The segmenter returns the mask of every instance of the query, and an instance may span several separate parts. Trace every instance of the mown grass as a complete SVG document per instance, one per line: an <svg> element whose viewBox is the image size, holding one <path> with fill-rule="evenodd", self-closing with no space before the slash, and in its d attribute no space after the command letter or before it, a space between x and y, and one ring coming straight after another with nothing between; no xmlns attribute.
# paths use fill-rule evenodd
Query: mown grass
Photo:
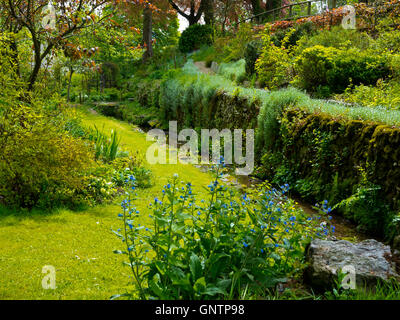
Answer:
<svg viewBox="0 0 400 320"><path fill-rule="evenodd" d="M50 213L38 211L28 212L21 212L0 208L0 299L109 299L112 295L125 292L129 287L129 270L122 265L123 257L114 254L113 250L122 248L122 244L112 232L111 228L117 229L122 226L117 218L120 208L118 199L115 204L99 206L78 212L60 209ZM158 165L147 166L153 171L155 184L152 188L138 190L137 206L142 214L141 224L149 222L147 206L160 192L162 188L176 172L183 181L191 181L199 195L203 192L201 186L207 185L211 180L211 176L190 165L179 164L175 165ZM144 134L134 130L134 127L126 123L91 113L84 109L77 110L86 125L101 127L108 132L113 129L118 131L124 148L133 152L138 150L144 154L151 142L147 142ZM43 278L42 269L46 264L56 267L56 290L43 290L41 283Z"/></svg>

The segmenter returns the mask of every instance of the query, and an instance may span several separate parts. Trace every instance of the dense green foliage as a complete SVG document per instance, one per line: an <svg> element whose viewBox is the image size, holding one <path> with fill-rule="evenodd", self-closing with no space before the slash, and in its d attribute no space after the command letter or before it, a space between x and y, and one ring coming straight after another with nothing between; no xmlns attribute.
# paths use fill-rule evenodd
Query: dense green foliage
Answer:
<svg viewBox="0 0 400 320"><path fill-rule="evenodd" d="M247 44L246 49L244 56L246 63L246 70L247 74L252 75L255 73L255 65L261 54L262 45L262 41L258 40L253 40Z"/></svg>
<svg viewBox="0 0 400 320"><path fill-rule="evenodd" d="M287 277L299 276L303 267L303 250L313 237L324 238L332 231L329 225L324 226L318 218L307 218L301 210L296 209L293 202L286 199L284 195L288 190L286 185L281 192L264 185L257 191L239 196L235 190L227 187L220 181L223 163L216 167L215 178L208 187L208 195L206 199L197 199L190 183L183 185L177 175L162 189L162 194L148 205L152 222L145 226L136 223L142 213L137 211L134 193L127 199L122 202L123 213L119 215L123 223L123 229L115 233L126 245L123 251L119 250L114 253L127 255L135 284L141 298L153 298L165 300L174 299L244 299L262 297L265 291L280 282L285 282ZM135 181L133 176L131 186L135 190Z"/></svg>
<svg viewBox="0 0 400 320"><path fill-rule="evenodd" d="M362 51L355 49L342 50L318 45L313 47L305 49L300 56L297 57L295 63L295 69L298 76L297 80L301 87L309 91L317 92L323 96L329 96L333 93L342 93L351 83L357 85L361 84L368 85L375 85L378 79L384 79L390 75L390 70L385 58L386 57L373 55L371 51Z"/></svg>
<svg viewBox="0 0 400 320"><path fill-rule="evenodd" d="M287 109L279 119L279 130L275 130L273 145L263 157L263 168L270 170L276 174L274 179L282 183L290 183L303 197L311 199L328 199L332 203L337 203L344 199L350 198L342 203L348 216L372 233L391 235L390 229L384 229L390 225L393 217L389 205L394 209L398 209L399 197L396 190L398 170L393 166L393 161L397 163L396 145L398 141L399 129L387 126L354 120L333 119L323 114L312 114L296 109Z"/></svg>
<svg viewBox="0 0 400 320"><path fill-rule="evenodd" d="M195 50L200 49L201 46L206 45L211 45L213 41L213 32L212 27L198 24L194 24L183 31L181 36L179 40L179 48L181 52L186 53L191 52Z"/></svg>
<svg viewBox="0 0 400 320"><path fill-rule="evenodd" d="M169 120L177 120L181 126L190 126L195 128L207 126L218 128L257 128L256 157L262 162L258 174L280 184L287 183L293 186L294 190L310 201L329 199L334 204L350 199L370 198L368 203L357 205L359 209L349 209L355 202L342 203L342 210L361 226L371 231L391 237L393 233L389 229L393 215L391 211L396 210L398 195L393 194L398 177L393 172L392 162L378 155L388 151L392 160L394 154L388 150L390 145L395 146L397 138L389 138L397 129L388 129L400 120L400 113L377 108L347 107L343 105L310 99L307 95L294 89L269 92L261 90L240 88L230 81L218 75L201 75L190 61L183 70L169 73L162 81L158 96L161 113L159 119L167 126ZM288 111L295 107L303 117L287 120ZM362 180L358 168L368 169L367 181ZM349 128L359 123L366 127L355 130ZM362 197L359 192L377 192ZM253 121L258 113L258 123ZM298 130L301 135L294 140ZM240 105L245 112L237 110ZM369 219L365 212L372 213ZM379 201L385 195L385 201ZM379 140L379 145L372 141ZM360 138L360 143L354 144ZM290 129L285 128L290 124Z"/></svg>
<svg viewBox="0 0 400 320"><path fill-rule="evenodd" d="M44 1L0 1L0 115L0 260L5 276L0 289L0 298L108 298L111 292L120 294L112 298L175 299L324 299L395 298L399 296L399 287L390 283L378 285L374 293L345 290L340 283L343 275L338 271L337 287L317 297L302 274L306 266L305 249L313 238L325 238L336 229L330 222L339 214L356 223L357 230L340 229L336 237L357 241L360 231L398 246L400 235L400 152L398 147L400 140L400 35L399 26L400 0L373 9L364 4L354 4L357 11L357 29L349 30L340 26L345 12L340 8L317 14L317 4L281 10L279 16L302 15L309 9L316 16L264 24L262 18L246 19L264 8L279 6L278 2L243 1L193 1L106 1L89 15L86 10L99 1L86 1L83 6L71 1L56 1L57 17L64 22L50 28L42 26L40 10ZM144 156L151 146L143 131L153 128L168 130L171 121L177 121L179 129L255 129L255 177L234 176L235 165L226 167L223 162L208 166L146 164ZM40 267L52 263L57 271L57 287L53 293L40 288ZM308 203L322 203L304 211L292 198L298 197ZM114 251L122 256L111 258L112 249L118 245L113 233L123 240L124 249ZM178 13L189 21L190 26L180 35ZM131 280L127 285L127 272L113 267L125 258ZM123 225L111 230L112 212L117 213ZM242 151L249 151L248 135L242 141Z"/></svg>

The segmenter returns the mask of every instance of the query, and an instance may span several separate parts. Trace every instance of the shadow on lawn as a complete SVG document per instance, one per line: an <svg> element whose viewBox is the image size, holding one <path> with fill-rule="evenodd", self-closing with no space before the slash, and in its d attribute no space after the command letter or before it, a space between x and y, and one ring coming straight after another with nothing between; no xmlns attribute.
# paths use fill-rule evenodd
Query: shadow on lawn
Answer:
<svg viewBox="0 0 400 320"><path fill-rule="evenodd" d="M26 209L11 208L0 206L0 223L4 226L11 226L16 225L21 222L28 220L34 221L40 223L55 222L60 223L64 223L67 221L63 218L58 218L57 215L59 215L63 209L59 209L61 208L51 210L35 209L30 210ZM84 211L83 208L77 211L71 211L71 213L79 213Z"/></svg>

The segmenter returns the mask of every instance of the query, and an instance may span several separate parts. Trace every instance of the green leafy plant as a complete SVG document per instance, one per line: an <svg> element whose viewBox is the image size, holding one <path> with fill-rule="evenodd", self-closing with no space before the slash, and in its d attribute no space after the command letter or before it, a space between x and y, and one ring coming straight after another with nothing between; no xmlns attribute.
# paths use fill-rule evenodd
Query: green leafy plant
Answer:
<svg viewBox="0 0 400 320"><path fill-rule="evenodd" d="M306 217L303 212L296 208L293 202L283 196L288 190L288 186L283 186L281 192L265 185L253 193L240 195L220 182L223 164L215 168L215 179L208 187L208 199L198 200L191 183L181 183L176 175L164 188L160 197L149 205L150 223L145 226L135 223L141 214L135 206L135 178L131 177L129 197L122 202L122 212L119 216L123 223L123 228L113 232L126 244L125 249L114 252L128 256L127 264L131 270L137 291L127 296L145 299L241 299L263 295L266 289L271 287L302 270L304 249L312 237L324 236L325 226L320 225L321 221Z"/></svg>
<svg viewBox="0 0 400 320"><path fill-rule="evenodd" d="M128 154L125 152L120 150L121 139L118 135L117 131L112 130L111 134L111 138L109 138L103 133L94 125L94 129L90 130L88 134L88 139L94 143L95 156L96 160L101 159L105 161L112 161L121 156L125 156Z"/></svg>
<svg viewBox="0 0 400 320"><path fill-rule="evenodd" d="M344 211L345 215L356 221L359 227L371 233L379 234L383 234L385 226L388 222L387 220L391 217L390 207L382 201L381 191L381 187L368 181L367 171L363 168L359 168L362 178L358 186L356 186L356 191L353 195L337 204L334 208L339 208Z"/></svg>
<svg viewBox="0 0 400 320"><path fill-rule="evenodd" d="M311 92L318 92L325 97L335 93L341 93L351 84L357 85L362 83L366 85L371 84L375 84L380 79L386 78L391 73L384 57L365 51L361 51L354 48L346 50L338 49L331 47L326 47L319 45L303 50L301 55L296 57L295 62L295 69L297 73L297 77L293 83Z"/></svg>
<svg viewBox="0 0 400 320"><path fill-rule="evenodd" d="M271 39L270 31L268 29L264 32L263 39L263 46L261 54L257 60L255 66L259 81L262 86L265 86L269 89L277 88L289 83L292 77L292 67L290 52L284 46L288 40L290 35L290 31L282 43L282 46L278 47L274 45Z"/></svg>

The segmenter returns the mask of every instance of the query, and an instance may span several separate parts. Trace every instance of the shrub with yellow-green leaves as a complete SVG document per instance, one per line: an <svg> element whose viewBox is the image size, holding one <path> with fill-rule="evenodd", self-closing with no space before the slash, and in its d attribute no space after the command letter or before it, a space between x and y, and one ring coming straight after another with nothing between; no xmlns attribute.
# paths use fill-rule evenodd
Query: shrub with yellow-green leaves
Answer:
<svg viewBox="0 0 400 320"><path fill-rule="evenodd" d="M284 47L290 36L291 32L290 31L283 41L280 47L276 46L272 41L268 29L263 36L263 44L261 56L256 60L255 69L258 75L258 79L261 85L271 89L277 88L289 83L292 78L292 61L289 50Z"/></svg>
<svg viewBox="0 0 400 320"><path fill-rule="evenodd" d="M295 69L297 76L295 83L300 87L312 92L317 92L323 96L328 96L333 93L341 93L351 84L360 85L358 84L375 85L378 80L387 78L390 74L390 70L385 55L379 55L371 51L363 51L355 48L347 49L339 49L331 47L326 47L318 45L305 49L295 60Z"/></svg>
<svg viewBox="0 0 400 320"><path fill-rule="evenodd" d="M21 105L7 109L0 120L0 147L2 151L0 155L0 191L1 201L7 205L30 208L36 206L50 207L73 200L69 197L78 189L83 187L82 177L86 171L93 163L93 156L89 145L83 141L72 137L62 130L56 127L46 115L35 110L31 107Z"/></svg>
<svg viewBox="0 0 400 320"><path fill-rule="evenodd" d="M342 95L338 95L336 99L341 99L349 103L356 104L368 107L374 107L381 106L392 109L400 109L400 86L398 81L378 81L376 86L368 86L362 85L351 88L346 89Z"/></svg>

